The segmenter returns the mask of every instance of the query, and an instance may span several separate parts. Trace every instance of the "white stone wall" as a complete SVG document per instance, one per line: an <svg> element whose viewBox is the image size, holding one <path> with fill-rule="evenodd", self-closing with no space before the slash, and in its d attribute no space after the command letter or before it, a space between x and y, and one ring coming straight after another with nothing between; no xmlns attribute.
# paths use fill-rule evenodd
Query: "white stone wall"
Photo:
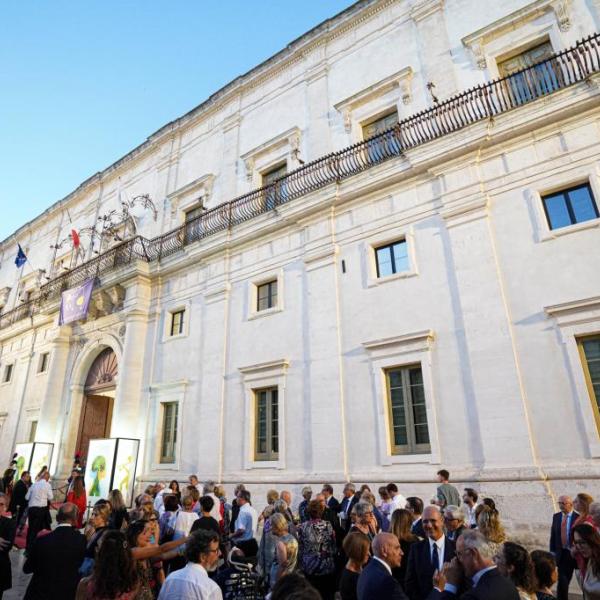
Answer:
<svg viewBox="0 0 600 600"><path fill-rule="evenodd" d="M527 537L543 532L559 492L597 491L599 443L574 337L600 331L600 278L596 259L599 237L598 220L559 233L547 231L538 194L587 180L600 192L598 77L588 85L584 83L427 145L340 183L310 194L226 232L209 237L160 262L122 268L102 278L102 286L122 285L126 292L123 310L65 328L56 328L57 302L40 315L0 331L0 374L10 361L17 363L11 384L0 385L0 459L7 460L16 442L26 439L28 422L39 415L38 441L55 441L54 472L65 472L75 448L86 370L102 347L112 346L120 362L111 435L142 438L139 481L183 478L192 471L230 485L243 480L259 495L273 485L299 490L303 482L399 482L405 495L431 496L435 470L448 467L456 481L470 484L497 499L511 527ZM0 288L13 287L6 309L14 307L18 274L13 264L16 240L23 245L33 267L50 269L52 244L137 195L149 193L160 210L156 221L146 214L137 230L147 238L174 228L199 194L210 207L260 185L260 171L284 159L290 169L299 164L292 150L297 143L302 160L310 160L360 139L360 122L395 105L402 119L430 105L427 81L441 99L498 75L493 58L540 35L548 35L558 51L594 29L597 17L583 0L575 0L567 17L548 1L492 3L482 12L479 3L458 0L445 2L366 1L341 15L328 32L318 30L216 95L209 104L154 133L145 144L4 241L0 249ZM397 457L389 453L383 368L419 362L423 368L432 453ZM251 388L279 385L281 409L279 461L269 466L253 461ZM382 282L375 277L372 246L404 237L409 241L411 272ZM177 459L173 466L159 465L160 401L180 401ZM280 310L257 316L252 312L252 286L270 277L279 278ZM178 339L167 339L168 310L186 307L187 329ZM51 351L50 372L36 375L39 354Z"/></svg>

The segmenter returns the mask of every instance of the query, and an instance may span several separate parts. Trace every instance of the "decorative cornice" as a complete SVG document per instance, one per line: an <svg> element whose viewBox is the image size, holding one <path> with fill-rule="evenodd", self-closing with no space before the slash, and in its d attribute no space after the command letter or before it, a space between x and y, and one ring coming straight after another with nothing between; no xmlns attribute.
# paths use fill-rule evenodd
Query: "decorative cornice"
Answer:
<svg viewBox="0 0 600 600"><path fill-rule="evenodd" d="M373 99L381 96L396 87L400 89L400 93L404 104L408 104L412 101L411 85L413 74L412 67L408 66L401 70L342 100L335 104L334 108L343 115L346 129L348 132L351 125L351 113L358 107Z"/></svg>
<svg viewBox="0 0 600 600"><path fill-rule="evenodd" d="M430 329L429 329L403 335L377 339L371 341L363 342L362 345L369 353L403 353L428 350L434 339L434 332Z"/></svg>
<svg viewBox="0 0 600 600"><path fill-rule="evenodd" d="M571 0L536 0L522 8L509 14L462 38L463 45L471 51L476 65L481 69L486 69L485 44L497 37L503 32L516 27L524 22L530 21L550 10L554 11L561 32L569 30L571 26Z"/></svg>
<svg viewBox="0 0 600 600"><path fill-rule="evenodd" d="M412 6L410 13L410 17L416 22L420 21L426 18L436 12L444 9L444 0L423 0L416 3Z"/></svg>
<svg viewBox="0 0 600 600"><path fill-rule="evenodd" d="M280 358L280 359L262 363L257 363L253 365L249 365L246 367L239 367L238 370L244 376L257 374L258 373L263 373L266 371L278 371L285 372L290 365L290 361L286 358Z"/></svg>
<svg viewBox="0 0 600 600"><path fill-rule="evenodd" d="M215 179L215 175L208 173L196 179L182 187L168 194L167 199L171 206L171 216L174 216L182 200L188 196L198 194L194 200L201 200L203 205L207 203L211 196Z"/></svg>
<svg viewBox="0 0 600 600"><path fill-rule="evenodd" d="M559 326L564 326L593 321L600 322L600 296L593 297L566 302L544 307L544 312L551 317L555 318Z"/></svg>
<svg viewBox="0 0 600 600"><path fill-rule="evenodd" d="M468 223L488 216L489 200L487 196L482 196L472 200L456 205L445 206L440 211L440 215L446 223L446 227L449 228Z"/></svg>

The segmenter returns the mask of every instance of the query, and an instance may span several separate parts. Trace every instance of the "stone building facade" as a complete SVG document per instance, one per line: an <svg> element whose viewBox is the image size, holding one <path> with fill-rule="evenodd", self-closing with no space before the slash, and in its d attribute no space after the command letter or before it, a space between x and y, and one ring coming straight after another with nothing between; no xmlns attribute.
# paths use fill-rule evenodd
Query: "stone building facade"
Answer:
<svg viewBox="0 0 600 600"><path fill-rule="evenodd" d="M11 235L0 246L0 459L7 463L16 443L29 440L55 443L51 472L61 477L89 437L139 437L138 482L185 478L190 472L231 485L243 481L258 493L272 486L298 489L304 482L398 482L403 493L431 496L435 471L447 467L456 482L470 484L496 499L511 526L536 535L545 530L557 496L566 491L600 493L599 376L600 292L599 246L600 146L599 3L595 0L509 0L482 4L473 0L362 0L302 36L272 58L224 87L195 109L156 131L147 141ZM59 292L89 277L96 280L88 319L58 327ZM18 242L30 260L22 271L13 266ZM68 234L79 231L82 246L75 252Z"/></svg>

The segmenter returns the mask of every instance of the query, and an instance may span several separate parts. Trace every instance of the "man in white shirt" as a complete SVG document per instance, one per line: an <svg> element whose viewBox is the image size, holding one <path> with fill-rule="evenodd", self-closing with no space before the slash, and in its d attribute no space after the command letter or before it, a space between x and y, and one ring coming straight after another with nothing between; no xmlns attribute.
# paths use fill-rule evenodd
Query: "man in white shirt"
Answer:
<svg viewBox="0 0 600 600"><path fill-rule="evenodd" d="M214 503L213 507L210 512L210 516L214 519L220 524L223 520L220 513L220 501L214 493L215 485L213 481L209 481L204 484L203 489L203 494L212 498Z"/></svg>
<svg viewBox="0 0 600 600"><path fill-rule="evenodd" d="M472 488L465 488L463 496L463 509L465 513L465 523L468 528L474 528L477 526L476 517L475 513L477 508L478 496L477 492Z"/></svg>
<svg viewBox="0 0 600 600"><path fill-rule="evenodd" d="M154 509L158 512L160 517L164 512L164 495L166 491L166 485L163 481L156 484L157 492L154 499Z"/></svg>
<svg viewBox="0 0 600 600"><path fill-rule="evenodd" d="M45 529L50 529L52 521L49 510L49 504L53 499L53 493L49 481L50 476L47 470L36 483L32 485L27 492L25 498L28 502L28 511L27 515L28 521L28 529L26 547L28 552L33 542L36 538L39 532Z"/></svg>
<svg viewBox="0 0 600 600"><path fill-rule="evenodd" d="M220 554L219 547L219 538L215 532L204 530L199 530L192 533L186 544L186 556L189 561L185 567L170 574L166 579L161 589L158 600L222 600L222 594L218 585L208 577L208 572L214 569L218 562Z"/></svg>
<svg viewBox="0 0 600 600"><path fill-rule="evenodd" d="M399 493L397 485L395 483L391 483L386 486L387 491L390 495L393 506L390 514L393 514L393 511L397 509L404 509L406 504L406 500L404 496Z"/></svg>
<svg viewBox="0 0 600 600"><path fill-rule="evenodd" d="M258 551L258 545L255 538L258 524L258 516L256 511L250 503L251 494L247 490L243 490L238 493L236 500L240 508L235 525L235 532L230 536L234 544L243 551L246 557L252 557L257 555Z"/></svg>

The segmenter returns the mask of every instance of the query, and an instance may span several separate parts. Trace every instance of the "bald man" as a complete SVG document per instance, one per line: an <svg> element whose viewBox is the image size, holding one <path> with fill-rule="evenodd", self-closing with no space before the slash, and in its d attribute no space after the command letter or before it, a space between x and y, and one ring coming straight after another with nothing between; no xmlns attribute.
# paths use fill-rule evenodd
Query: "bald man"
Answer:
<svg viewBox="0 0 600 600"><path fill-rule="evenodd" d="M568 592L569 586L576 564L570 553L570 541L572 538L572 529L579 514L573 510L573 503L571 498L567 495L563 495L558 498L558 503L560 511L553 516L550 540L550 551L554 554L558 569L557 600L568 600Z"/></svg>
<svg viewBox="0 0 600 600"><path fill-rule="evenodd" d="M392 575L392 569L400 566L403 555L398 538L390 533L379 533L374 538L372 544L373 558L363 570L358 580L357 591L358 600L409 600L401 586Z"/></svg>

